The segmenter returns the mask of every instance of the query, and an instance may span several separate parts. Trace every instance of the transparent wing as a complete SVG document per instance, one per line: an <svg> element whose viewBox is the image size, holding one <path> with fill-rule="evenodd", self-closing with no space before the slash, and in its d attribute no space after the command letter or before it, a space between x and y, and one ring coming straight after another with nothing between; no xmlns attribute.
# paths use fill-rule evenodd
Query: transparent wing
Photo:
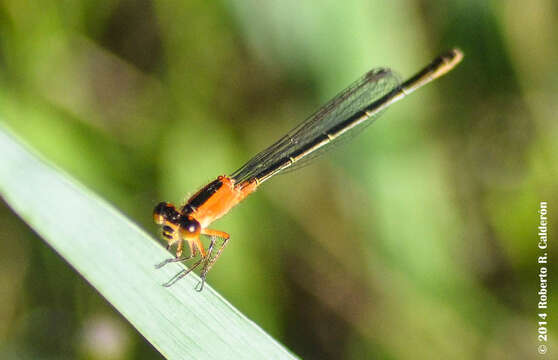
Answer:
<svg viewBox="0 0 558 360"><path fill-rule="evenodd" d="M330 133L331 129L336 129L345 121L399 86L399 80L396 74L389 69L380 68L371 70L340 93L315 113L289 132L275 143L255 156L230 176L238 183L246 181L265 173L284 160L288 159L293 155L306 148L319 138ZM311 160L322 154L327 150L331 149L333 145L341 143L357 134L379 117L379 112L361 124L340 135L317 150L309 153L291 165L277 172L285 172L306 165Z"/></svg>

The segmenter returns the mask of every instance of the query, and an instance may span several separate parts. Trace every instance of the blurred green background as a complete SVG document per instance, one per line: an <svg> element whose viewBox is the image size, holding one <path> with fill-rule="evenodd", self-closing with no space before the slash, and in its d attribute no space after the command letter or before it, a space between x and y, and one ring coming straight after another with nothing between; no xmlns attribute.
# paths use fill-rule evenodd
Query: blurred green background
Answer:
<svg viewBox="0 0 558 360"><path fill-rule="evenodd" d="M209 282L233 304L300 357L311 359L478 359L536 358L538 282L537 215L540 200L549 202L550 230L558 224L553 209L558 200L558 101L558 5L553 1L454 1L440 2L418 1L211 1L85 0L41 1L1 0L0 5L0 119L18 135L63 169L96 191L158 238L151 216L152 207L161 200L181 202L219 174L229 174L370 68L389 65L406 79L443 51L459 45L466 57L454 71L392 107L366 132L303 170L276 177L212 227L232 234L232 241L209 276ZM39 359L152 359L161 357L113 308L1 202L0 211L0 357ZM558 262L550 235L550 260ZM551 287L556 276L555 265L550 274Z"/></svg>

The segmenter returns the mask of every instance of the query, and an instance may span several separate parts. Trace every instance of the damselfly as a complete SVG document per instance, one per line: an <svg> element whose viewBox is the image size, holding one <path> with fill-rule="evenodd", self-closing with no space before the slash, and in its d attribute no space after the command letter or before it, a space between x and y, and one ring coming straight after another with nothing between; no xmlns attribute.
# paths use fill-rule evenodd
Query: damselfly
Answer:
<svg viewBox="0 0 558 360"><path fill-rule="evenodd" d="M224 215L253 192L264 182L279 173L297 168L314 158L332 145L359 132L369 125L388 107L417 89L452 70L463 58L462 52L457 48L441 55L411 78L400 84L397 77L390 69L380 68L371 70L336 96L315 113L272 145L255 156L239 169L230 175L222 175L201 189L190 198L185 205L178 208L167 202L161 202L155 207L153 215L155 223L162 225L162 235L168 243L167 249L177 243L176 257L168 259L155 267L159 268L171 262L179 262L194 258L199 254L199 259L189 267L176 275L164 285L168 287L202 264L200 291L203 287L207 274L226 246L230 237L228 233L207 228L210 224ZM200 239L201 235L209 236L211 242L206 250ZM184 241L189 245L189 256L182 256ZM217 247L217 240L222 243Z"/></svg>

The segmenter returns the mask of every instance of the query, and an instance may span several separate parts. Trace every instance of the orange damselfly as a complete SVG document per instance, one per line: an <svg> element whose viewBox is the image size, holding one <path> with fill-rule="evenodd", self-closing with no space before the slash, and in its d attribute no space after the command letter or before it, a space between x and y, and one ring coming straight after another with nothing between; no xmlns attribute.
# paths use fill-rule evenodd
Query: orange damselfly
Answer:
<svg viewBox="0 0 558 360"><path fill-rule="evenodd" d="M463 53L458 49L452 49L433 60L430 64L406 81L400 84L396 75L390 69L384 68L373 69L340 93L311 116L269 147L258 154L231 175L221 175L190 197L186 204L178 208L171 203L161 202L155 208L153 213L154 221L162 226L162 235L168 243L167 248L177 243L176 256L156 265L157 269L171 262L179 262L194 258L199 254L199 259L187 269L180 272L167 282L165 286L171 285L202 264L200 292L203 287L207 274L226 246L230 237L228 233L207 228L210 224L224 215L253 192L264 182L279 173L296 168L319 155L331 145L359 132L372 123L389 106L417 89L452 70L463 59ZM206 250L200 238L201 235L209 236L211 242ZM189 255L182 257L184 241L189 245ZM218 239L222 240L220 246L216 246Z"/></svg>

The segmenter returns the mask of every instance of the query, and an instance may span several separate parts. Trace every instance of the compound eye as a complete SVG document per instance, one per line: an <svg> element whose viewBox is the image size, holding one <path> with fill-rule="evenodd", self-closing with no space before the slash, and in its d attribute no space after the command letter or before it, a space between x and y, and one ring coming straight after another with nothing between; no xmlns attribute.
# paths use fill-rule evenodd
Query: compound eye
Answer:
<svg viewBox="0 0 558 360"><path fill-rule="evenodd" d="M187 230L190 233L195 233L197 229L197 228L196 224L192 223L188 225Z"/></svg>
<svg viewBox="0 0 558 360"><path fill-rule="evenodd" d="M162 224L168 221L174 222L177 218L179 214L178 213L173 205L169 203L165 202L160 202L154 209L153 214L154 222L158 224Z"/></svg>
<svg viewBox="0 0 558 360"><path fill-rule="evenodd" d="M154 208L153 215L154 222L158 224L163 224L165 220L165 211L167 204L168 203L162 202L161 202Z"/></svg>
<svg viewBox="0 0 558 360"><path fill-rule="evenodd" d="M180 225L181 229L187 234L185 235L195 235L199 233L200 231L200 226L199 222L191 217L187 218L183 218Z"/></svg>

